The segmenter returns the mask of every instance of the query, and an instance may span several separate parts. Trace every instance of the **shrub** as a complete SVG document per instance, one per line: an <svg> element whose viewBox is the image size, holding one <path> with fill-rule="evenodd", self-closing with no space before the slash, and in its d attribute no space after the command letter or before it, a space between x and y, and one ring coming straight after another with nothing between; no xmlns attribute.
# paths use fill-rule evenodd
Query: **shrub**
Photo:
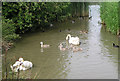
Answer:
<svg viewBox="0 0 120 81"><path fill-rule="evenodd" d="M19 35L15 33L15 30L14 23L12 22L13 21L8 19L2 18L2 36L3 40L8 41L13 41L21 37Z"/></svg>

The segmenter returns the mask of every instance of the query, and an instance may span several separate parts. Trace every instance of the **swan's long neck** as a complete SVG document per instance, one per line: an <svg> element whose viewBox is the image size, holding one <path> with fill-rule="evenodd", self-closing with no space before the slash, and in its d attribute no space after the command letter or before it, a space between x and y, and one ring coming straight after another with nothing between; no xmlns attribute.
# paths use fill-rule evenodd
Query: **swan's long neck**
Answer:
<svg viewBox="0 0 120 81"><path fill-rule="evenodd" d="M13 71L13 66L11 65L10 66L10 67Z"/></svg>

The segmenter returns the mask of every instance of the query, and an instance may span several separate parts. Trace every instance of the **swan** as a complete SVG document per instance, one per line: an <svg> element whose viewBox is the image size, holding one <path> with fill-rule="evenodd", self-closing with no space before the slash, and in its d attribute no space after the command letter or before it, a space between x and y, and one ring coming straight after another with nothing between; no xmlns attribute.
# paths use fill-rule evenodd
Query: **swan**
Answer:
<svg viewBox="0 0 120 81"><path fill-rule="evenodd" d="M73 47L73 52L82 51L82 48L78 47Z"/></svg>
<svg viewBox="0 0 120 81"><path fill-rule="evenodd" d="M67 39L69 43L75 45L79 45L80 43L80 41L78 37L71 37L71 35L69 33L66 38L66 41Z"/></svg>
<svg viewBox="0 0 120 81"><path fill-rule="evenodd" d="M22 64L21 64L18 66L20 71L23 70L23 71L28 69L30 69L26 67Z"/></svg>
<svg viewBox="0 0 120 81"><path fill-rule="evenodd" d="M16 61L13 65L10 65L11 70L15 72L18 72L19 68L18 66L22 63L20 61Z"/></svg>
<svg viewBox="0 0 120 81"><path fill-rule="evenodd" d="M18 72L19 68L18 66L12 67L14 66L10 65L11 70L14 72Z"/></svg>
<svg viewBox="0 0 120 81"><path fill-rule="evenodd" d="M24 61L22 62L22 66L23 66L28 69L32 68L33 65L32 62L28 61Z"/></svg>
<svg viewBox="0 0 120 81"><path fill-rule="evenodd" d="M23 68L26 70L32 68L33 65L32 62L28 61L24 61L23 58L19 58L19 61L22 63L20 64L22 67Z"/></svg>
<svg viewBox="0 0 120 81"><path fill-rule="evenodd" d="M87 34L88 33L87 29L86 31L80 31L80 34Z"/></svg>
<svg viewBox="0 0 120 81"><path fill-rule="evenodd" d="M20 65L21 62L17 61L13 65L10 66L11 67L11 69L13 68L13 69L16 68L17 66ZM12 66L12 67L11 66Z"/></svg>
<svg viewBox="0 0 120 81"><path fill-rule="evenodd" d="M13 67L15 67L21 64L20 63L19 61L16 61L14 65L13 63Z"/></svg>
<svg viewBox="0 0 120 81"><path fill-rule="evenodd" d="M13 72L17 72L23 70L23 71L29 69L27 68L22 64L23 65L19 64L21 65L14 66L10 65L10 67Z"/></svg>
<svg viewBox="0 0 120 81"><path fill-rule="evenodd" d="M63 46L63 44L61 42L59 46L58 46L61 51L65 51L67 48Z"/></svg>
<svg viewBox="0 0 120 81"><path fill-rule="evenodd" d="M19 66L21 62L17 61L12 65L10 65L11 70L15 72L18 72L18 68L19 70L18 66Z"/></svg>
<svg viewBox="0 0 120 81"><path fill-rule="evenodd" d="M41 47L46 48L51 46L49 45L44 45L43 42L40 42Z"/></svg>
<svg viewBox="0 0 120 81"><path fill-rule="evenodd" d="M16 63L12 65L10 65L10 67L13 72L17 72L22 70L26 70L32 68L33 65L32 62L28 61L24 61L22 57L20 57L18 61L14 62Z"/></svg>

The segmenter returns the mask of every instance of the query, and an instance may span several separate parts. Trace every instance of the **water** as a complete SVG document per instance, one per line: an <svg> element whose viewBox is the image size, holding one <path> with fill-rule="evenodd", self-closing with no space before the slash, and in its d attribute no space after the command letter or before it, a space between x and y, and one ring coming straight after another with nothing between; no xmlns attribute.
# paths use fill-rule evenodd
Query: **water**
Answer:
<svg viewBox="0 0 120 81"><path fill-rule="evenodd" d="M101 25L98 24L98 21L100 21L100 12L99 10L100 6L98 5L92 5L88 8L91 9L91 13L92 19L89 20L88 18L82 19L74 19L77 21L73 24L69 22L71 22L71 20L61 23L55 23L54 26L58 28L50 28L52 29L44 32L40 32L28 34L24 35L23 39L16 44L15 47L8 52L8 59L7 61L11 64L12 64L16 61L15 60L22 56L25 60L27 60L31 61L34 65L34 66L31 70L23 71L20 72L20 76L21 78L50 79L117 79L118 77L118 50L117 48L112 47L112 43L114 42L114 43L118 44L117 40L118 42L117 36L113 35L112 35L104 30ZM69 32L73 36L77 36L79 37L81 42L82 42L80 46L83 50L83 51L74 52L71 50L60 51L58 47L58 46L61 42L66 43L65 37L66 37ZM40 41L42 41L46 44L51 44L50 48L46 48L42 49L40 47ZM82 30L88 30L88 34L80 34L81 29Z"/></svg>

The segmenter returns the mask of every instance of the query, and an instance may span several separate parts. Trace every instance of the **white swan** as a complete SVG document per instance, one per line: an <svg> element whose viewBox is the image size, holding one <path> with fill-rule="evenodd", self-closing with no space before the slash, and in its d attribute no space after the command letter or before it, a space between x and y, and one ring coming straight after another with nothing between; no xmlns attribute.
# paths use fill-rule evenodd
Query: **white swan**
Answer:
<svg viewBox="0 0 120 81"><path fill-rule="evenodd" d="M19 66L21 62L17 61L14 63L16 64L10 65L11 70L15 72L18 72L18 68L19 70L18 66Z"/></svg>
<svg viewBox="0 0 120 81"><path fill-rule="evenodd" d="M18 72L19 68L20 67L16 66L15 67L11 65L10 66L11 70L14 72Z"/></svg>
<svg viewBox="0 0 120 81"><path fill-rule="evenodd" d="M21 63L20 66L19 64L17 68L21 71L22 69L23 71L28 69L31 68L33 68L28 66L28 67L23 66L25 65Z"/></svg>
<svg viewBox="0 0 120 81"><path fill-rule="evenodd" d="M20 57L18 62L17 60L15 63L16 64L10 65L11 70L14 72L18 72L18 70L21 71L22 70L26 70L32 68L33 65L32 62L28 61L24 61L23 58Z"/></svg>
<svg viewBox="0 0 120 81"><path fill-rule="evenodd" d="M24 66L23 64L21 65L22 64L15 66L10 65L10 67L13 72L17 72L23 70L23 71L29 69L25 67Z"/></svg>
<svg viewBox="0 0 120 81"><path fill-rule="evenodd" d="M26 70L32 68L33 65L32 62L28 61L24 61L23 58L19 58L19 60L21 63L22 68L21 66L22 70L24 68Z"/></svg>
<svg viewBox="0 0 120 81"><path fill-rule="evenodd" d="M20 63L19 61L16 61L14 65L13 63L13 67L15 67L21 64Z"/></svg>
<svg viewBox="0 0 120 81"><path fill-rule="evenodd" d="M32 68L33 65L32 62L28 61L24 61L22 64L22 66L23 66L28 69Z"/></svg>
<svg viewBox="0 0 120 81"><path fill-rule="evenodd" d="M43 42L40 42L41 47L44 48L50 47L50 45L44 45Z"/></svg>
<svg viewBox="0 0 120 81"><path fill-rule="evenodd" d="M66 38L66 41L67 39L69 43L75 45L79 45L80 43L80 41L78 37L71 37L71 35L69 33Z"/></svg>
<svg viewBox="0 0 120 81"><path fill-rule="evenodd" d="M19 66L21 62L17 61L12 65L10 65L11 70L15 72L18 72L19 68L18 66Z"/></svg>

